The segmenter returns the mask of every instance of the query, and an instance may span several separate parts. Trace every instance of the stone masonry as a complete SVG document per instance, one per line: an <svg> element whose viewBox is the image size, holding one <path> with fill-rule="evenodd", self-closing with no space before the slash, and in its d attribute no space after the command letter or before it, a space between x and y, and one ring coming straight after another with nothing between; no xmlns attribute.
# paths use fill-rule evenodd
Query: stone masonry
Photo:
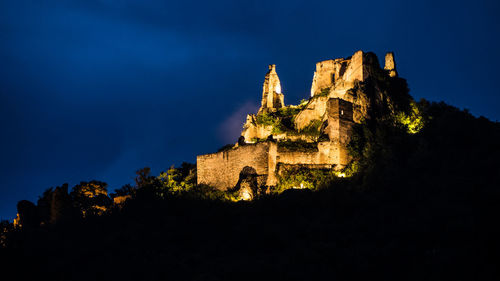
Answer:
<svg viewBox="0 0 500 281"><path fill-rule="evenodd" d="M280 82L275 65L270 65L264 80L261 106L257 114L248 115L242 133L241 140L231 148L225 151L197 156L197 179L199 184L207 184L222 190L240 188L249 174L261 186L275 186L280 167L298 165L305 167L342 170L350 161L347 147L352 134L352 125L366 117L369 104L366 99L354 97L348 93L358 83L367 80L376 68L380 69L377 58L374 54L359 51L347 59L342 58L317 62L311 88L311 97L307 103L299 106L285 106ZM280 109L300 110L292 119L295 130L275 133L273 125L259 123L259 116L265 114L267 118L272 117L279 121L279 115L275 115ZM393 52L386 54L384 71L391 77L397 76ZM282 142L287 143L297 141L309 143L315 149L299 150L289 150L281 147ZM311 130L311 125L316 123L322 125Z"/></svg>

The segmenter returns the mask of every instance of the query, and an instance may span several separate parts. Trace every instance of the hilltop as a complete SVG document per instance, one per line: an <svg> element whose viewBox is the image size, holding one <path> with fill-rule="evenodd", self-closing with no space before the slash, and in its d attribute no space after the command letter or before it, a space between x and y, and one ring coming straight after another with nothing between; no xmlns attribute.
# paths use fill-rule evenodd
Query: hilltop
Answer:
<svg viewBox="0 0 500 281"><path fill-rule="evenodd" d="M125 186L109 195L104 182L83 182L71 189L66 185L47 190L36 203L21 201L18 205L19 216L15 227L9 222L2 222L0 262L19 279L84 280L256 280L321 280L330 279L349 280L372 279L395 280L496 280L500 274L497 264L499 230L495 222L500 211L498 177L500 173L500 124L440 102L416 101L410 96L406 81L397 75L393 55L386 56L386 67L380 68L371 53L361 53L372 70L366 78L353 80L343 94L361 97L364 108L336 93L341 87L323 87L320 73L314 75L312 96L298 106L285 106L275 68L271 66L265 80L261 110L247 119L240 141L223 149L220 155L256 147L280 146L282 155L298 152L316 156L321 142L335 143L346 151L345 162L327 163L320 167L290 167L277 174L275 187L262 188L262 174L257 170L242 174L238 169L236 185L220 188L198 183L201 171L193 164L184 164L153 177L147 169L138 170L135 184ZM321 123L311 135L298 130L297 123L309 124L303 114L319 107L323 99L326 105L342 100L352 104L352 115L345 120L338 110L310 116L319 116ZM350 127L343 140L326 132L333 121L344 122ZM253 122L270 132L252 141ZM353 60L348 58L323 64L320 68L335 72L334 62ZM243 191L251 191L251 201L246 201Z"/></svg>

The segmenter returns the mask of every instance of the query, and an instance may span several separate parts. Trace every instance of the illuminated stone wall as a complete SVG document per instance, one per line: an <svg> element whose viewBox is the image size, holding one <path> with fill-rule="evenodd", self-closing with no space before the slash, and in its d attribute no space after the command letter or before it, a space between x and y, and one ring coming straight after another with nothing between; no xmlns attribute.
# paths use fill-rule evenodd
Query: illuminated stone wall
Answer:
<svg viewBox="0 0 500 281"><path fill-rule="evenodd" d="M338 99L330 99L325 103L326 109L326 118L328 125L323 131L329 136L329 141L317 142L317 150L290 151L285 148L278 148L278 144L274 141L268 141L255 144L242 145L226 151L204 155L197 156L198 183L210 185L222 190L226 190L237 185L243 168L248 167L255 169L259 179L259 185L276 186L276 167L281 164L292 165L320 165L337 168L341 168L348 163L349 157L347 150L347 145L351 136L352 118L352 103Z"/></svg>
<svg viewBox="0 0 500 281"><path fill-rule="evenodd" d="M268 175L269 159L269 151L272 143L268 142L252 144L237 147L227 151L197 156L197 176L198 184L205 184L213 186L221 190L226 190L233 187L238 183L240 172L247 166L254 168L258 175ZM263 179L268 180L267 177Z"/></svg>
<svg viewBox="0 0 500 281"><path fill-rule="evenodd" d="M348 143L352 136L352 127L354 123L359 123L367 117L370 102L362 87L358 87L359 83L370 77L376 71L381 71L378 60L375 54L358 51L348 58L342 58L317 62L311 88L312 97L305 106L293 119L295 131L291 135L284 131L272 136L273 126L260 124L256 121L259 114L273 112L284 106L281 84L277 74L275 65L270 65L264 80L261 107L256 115L252 114L248 115L242 134L247 144L236 147L228 151L197 156L198 183L210 185L222 190L236 186L240 178L240 172L246 167L254 168L257 174L261 185L271 186L276 184L277 167L285 165L305 165L309 167L328 167L336 169L342 168L349 163L350 159L347 148ZM298 141L315 142L319 138L313 134L300 134L302 130L316 120L322 121L321 133L328 136L327 141L317 142L317 151L288 151L277 148L280 141ZM385 68L387 75L392 77L397 75L393 53L388 53L385 58ZM248 144L258 139L267 139L271 134L273 140L254 144Z"/></svg>
<svg viewBox="0 0 500 281"><path fill-rule="evenodd" d="M280 108L284 106L284 96L281 91L281 84L278 76L276 70L276 65L272 64L273 65L269 65L269 70L266 75L264 80L262 97L261 106L259 112L270 110L272 111Z"/></svg>

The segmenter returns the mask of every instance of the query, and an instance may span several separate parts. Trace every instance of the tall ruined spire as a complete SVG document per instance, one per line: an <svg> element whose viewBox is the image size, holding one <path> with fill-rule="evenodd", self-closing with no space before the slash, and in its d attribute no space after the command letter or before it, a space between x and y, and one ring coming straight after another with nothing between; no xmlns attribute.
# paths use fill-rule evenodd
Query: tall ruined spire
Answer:
<svg viewBox="0 0 500 281"><path fill-rule="evenodd" d="M263 91L261 104L261 108L259 109L259 113L265 111L273 111L284 106L284 96L281 92L281 86L279 78L276 72L276 65L274 64L269 65L269 70L266 75L263 86Z"/></svg>
<svg viewBox="0 0 500 281"><path fill-rule="evenodd" d="M387 72L388 71L390 77L395 77L397 76L396 65L393 52L388 52L385 57L385 64L384 68Z"/></svg>

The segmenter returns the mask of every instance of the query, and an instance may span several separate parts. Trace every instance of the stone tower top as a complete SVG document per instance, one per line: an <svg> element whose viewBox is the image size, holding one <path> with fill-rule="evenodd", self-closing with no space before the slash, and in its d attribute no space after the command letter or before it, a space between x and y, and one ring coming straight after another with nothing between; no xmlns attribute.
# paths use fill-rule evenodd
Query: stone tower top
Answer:
<svg viewBox="0 0 500 281"><path fill-rule="evenodd" d="M395 77L397 76L396 65L393 52L388 52L385 56L385 64L384 69L389 72L389 76L391 77Z"/></svg>
<svg viewBox="0 0 500 281"><path fill-rule="evenodd" d="M263 91L261 105L259 112L274 111L284 106L284 96L281 92L281 86L279 78L276 71L276 64L269 64L269 70L266 75L263 86Z"/></svg>

